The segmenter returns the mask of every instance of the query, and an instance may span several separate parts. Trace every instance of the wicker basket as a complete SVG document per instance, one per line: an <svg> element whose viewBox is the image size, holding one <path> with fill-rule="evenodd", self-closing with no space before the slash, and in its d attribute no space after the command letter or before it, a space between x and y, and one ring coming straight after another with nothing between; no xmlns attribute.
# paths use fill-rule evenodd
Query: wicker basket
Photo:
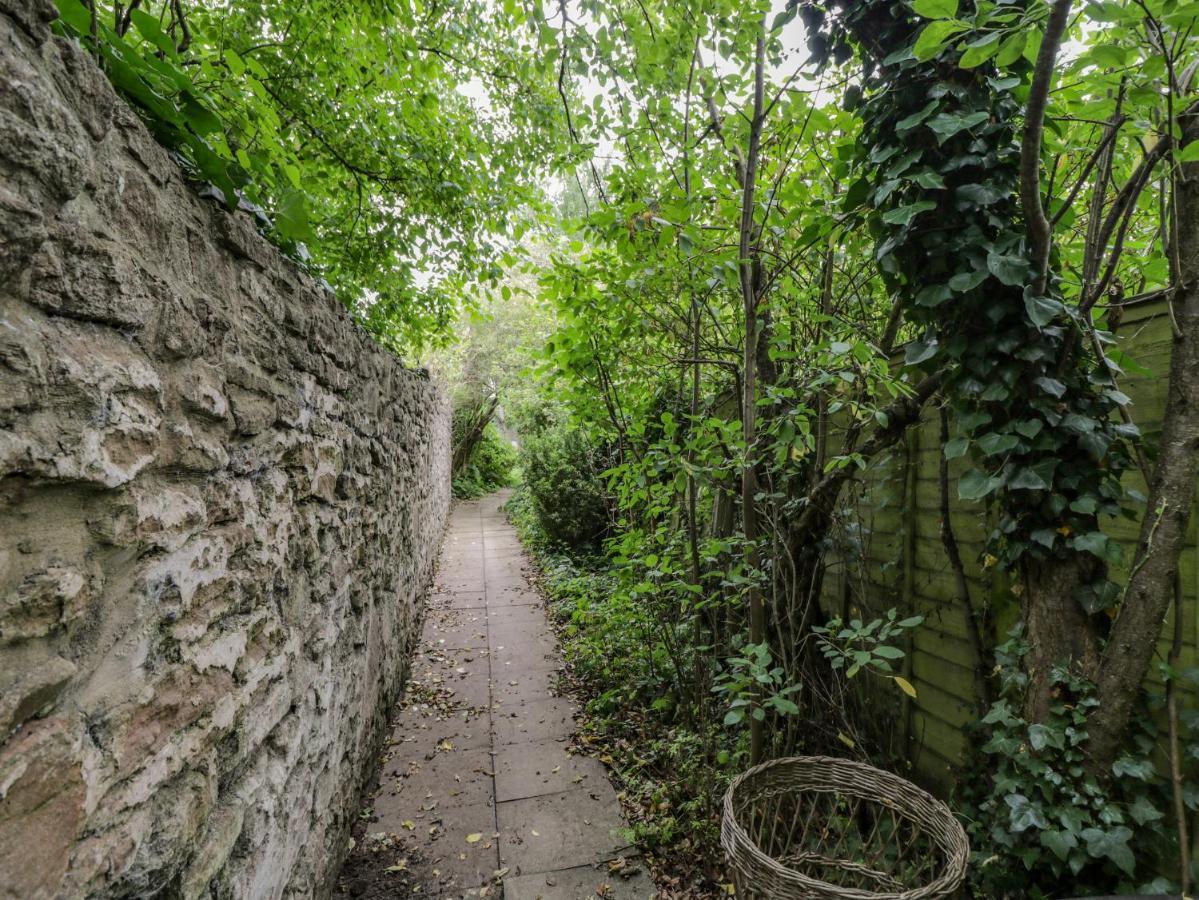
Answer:
<svg viewBox="0 0 1199 900"><path fill-rule="evenodd" d="M724 797L721 842L734 873L738 896L773 900L847 898L858 900L919 900L949 897L964 880L970 845L962 827L943 803L904 779L861 763L828 757L781 758L758 765L736 778Z"/></svg>

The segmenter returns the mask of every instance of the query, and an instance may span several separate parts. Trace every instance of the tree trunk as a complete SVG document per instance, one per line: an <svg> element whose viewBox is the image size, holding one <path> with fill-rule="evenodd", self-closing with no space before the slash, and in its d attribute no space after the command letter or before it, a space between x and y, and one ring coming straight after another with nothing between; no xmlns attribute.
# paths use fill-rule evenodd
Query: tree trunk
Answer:
<svg viewBox="0 0 1199 900"><path fill-rule="evenodd" d="M1050 668L1057 664L1070 664L1075 672L1090 680L1097 676L1100 650L1099 636L1092 618L1075 596L1077 587L1094 581L1101 567L1097 560L1088 554L1072 553L1068 558L1026 562L1021 568L1024 594L1025 627L1030 649L1024 664L1030 678L1025 702L1026 717L1032 722L1042 722L1047 718L1054 688L1049 679Z"/></svg>
<svg viewBox="0 0 1199 900"><path fill-rule="evenodd" d="M1097 682L1100 705L1089 720L1090 751L1095 772L1106 775L1118 753L1174 594L1173 587L1189 523L1199 468L1199 163L1185 163L1181 168L1176 197L1178 227L1174 238L1180 265L1179 280L1172 302L1175 331L1160 447L1141 531L1123 602L1102 658Z"/></svg>

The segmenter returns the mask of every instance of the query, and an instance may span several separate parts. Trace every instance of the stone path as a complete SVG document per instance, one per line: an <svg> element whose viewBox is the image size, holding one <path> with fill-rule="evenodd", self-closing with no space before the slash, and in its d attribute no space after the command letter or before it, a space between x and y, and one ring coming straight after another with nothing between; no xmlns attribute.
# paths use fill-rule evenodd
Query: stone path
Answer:
<svg viewBox="0 0 1199 900"><path fill-rule="evenodd" d="M396 722L372 810L377 820L366 827L373 835L400 834L406 846L415 846L426 897L500 897L510 900L571 900L600 897L636 900L656 896L650 877L640 868L624 827L619 802L602 763L570 751L576 706L554 690L562 661L540 597L521 570L527 565L518 538L501 510L506 492L455 505L404 706Z"/></svg>

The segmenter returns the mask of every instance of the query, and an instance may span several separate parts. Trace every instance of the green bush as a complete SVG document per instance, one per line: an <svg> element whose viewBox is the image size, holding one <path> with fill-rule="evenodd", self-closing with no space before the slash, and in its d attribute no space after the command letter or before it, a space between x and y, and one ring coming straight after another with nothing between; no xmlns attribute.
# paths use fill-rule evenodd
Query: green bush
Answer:
<svg viewBox="0 0 1199 900"><path fill-rule="evenodd" d="M1086 763L1087 718L1098 705L1093 686L1062 666L1044 674L1054 686L1054 701L1044 722L1029 724L1020 709L1028 678L1021 661L1029 646L1018 626L1009 641L995 649L1002 692L981 722L985 741L978 749L973 771L994 773L990 778L968 781L964 799L973 856L970 874L977 896L991 898L1042 898L1058 896L1067 884L1071 894L1173 894L1178 888L1160 873L1176 871L1177 842L1164 814L1170 803L1168 785L1157 770L1154 758L1158 737L1152 716L1145 716L1129 738L1108 782L1094 779ZM1195 796L1193 786L1183 785L1190 803Z"/></svg>
<svg viewBox="0 0 1199 900"><path fill-rule="evenodd" d="M579 431L560 426L550 428L528 438L522 446L521 465L535 513L544 532L553 541L578 549L597 548L608 532L609 522L604 489L599 477L600 468L597 451Z"/></svg>
<svg viewBox="0 0 1199 900"><path fill-rule="evenodd" d="M488 425L475 448L467 465L461 475L453 479L452 486L453 496L460 499L473 499L513 483L514 470L518 461L518 456L515 450L499 433L494 425Z"/></svg>

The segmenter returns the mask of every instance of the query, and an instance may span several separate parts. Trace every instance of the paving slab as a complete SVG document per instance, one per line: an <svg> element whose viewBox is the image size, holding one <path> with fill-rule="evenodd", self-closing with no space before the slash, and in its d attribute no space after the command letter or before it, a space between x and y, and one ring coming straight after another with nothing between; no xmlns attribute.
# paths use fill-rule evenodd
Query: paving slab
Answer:
<svg viewBox="0 0 1199 900"><path fill-rule="evenodd" d="M501 561L513 559L518 559L524 562L528 562L522 545L495 546L488 544L484 549L484 558L486 562L495 561Z"/></svg>
<svg viewBox="0 0 1199 900"><path fill-rule="evenodd" d="M495 707L493 713L493 745L496 749L509 744L521 744L549 739L566 740L574 733L576 706L566 698L551 697L551 698Z"/></svg>
<svg viewBox="0 0 1199 900"><path fill-rule="evenodd" d="M492 648L503 645L529 645L535 643L554 651L557 651L557 637L545 619L543 614L528 620L502 623L490 623L487 631L488 645Z"/></svg>
<svg viewBox="0 0 1199 900"><path fill-rule="evenodd" d="M438 577L435 583L437 592L466 593L483 592L485 582L481 571L477 577L459 577L451 579Z"/></svg>
<svg viewBox="0 0 1199 900"><path fill-rule="evenodd" d="M488 645L488 619L483 609L457 609L451 608L427 612L422 632L422 646L438 649L486 649Z"/></svg>
<svg viewBox="0 0 1199 900"><path fill-rule="evenodd" d="M492 579L514 580L518 578L524 579L523 572L526 564L522 558L494 559L488 558L484 564L485 576L489 584Z"/></svg>
<svg viewBox="0 0 1199 900"><path fill-rule="evenodd" d="M504 878L504 900L596 900L601 897L605 900L654 900L658 895L655 885L636 858L626 860L622 858L612 865L584 866L566 870Z"/></svg>
<svg viewBox="0 0 1199 900"><path fill-rule="evenodd" d="M401 823L399 827L385 829L408 834L427 862L434 884L430 886L434 896L461 894L491 883L499 869L498 842L495 836L495 809L489 804L478 804L428 814L417 820L411 820L414 827L410 831Z"/></svg>
<svg viewBox="0 0 1199 900"><path fill-rule="evenodd" d="M614 858L630 849L618 801L611 786L605 785L533 798L496 803L496 812L500 835L500 864L509 867L513 875L553 871L598 863Z"/></svg>
<svg viewBox="0 0 1199 900"><path fill-rule="evenodd" d="M486 600L489 610L509 606L532 605L542 605L542 600L540 596L531 586L526 585L520 587L514 586L488 591Z"/></svg>
<svg viewBox="0 0 1199 900"><path fill-rule="evenodd" d="M502 627L510 625L520 625L528 627L537 627L546 621L545 608L538 597L538 602L534 604L527 604L500 606L488 608L486 613L489 627Z"/></svg>
<svg viewBox="0 0 1199 900"><path fill-rule="evenodd" d="M395 810L402 820L410 818L416 813L471 805L491 803L493 796L494 761L489 747L436 752L431 760L422 755L408 759L402 752L394 757L375 801L375 812L380 815Z"/></svg>
<svg viewBox="0 0 1199 900"><path fill-rule="evenodd" d="M509 678L512 671L523 672L551 670L560 669L564 664L563 659L555 644L536 637L517 639L505 644L497 644L489 647L492 663L492 678Z"/></svg>
<svg viewBox="0 0 1199 900"><path fill-rule="evenodd" d="M559 671L554 669L530 671L514 670L510 667L496 673L497 677L492 677L491 694L493 715L503 714L503 706L548 698L558 695Z"/></svg>
<svg viewBox="0 0 1199 900"><path fill-rule="evenodd" d="M571 753L567 743L555 740L544 740L497 747L494 756L496 801L502 802L568 792L577 789L609 784L604 766L592 757Z"/></svg>

